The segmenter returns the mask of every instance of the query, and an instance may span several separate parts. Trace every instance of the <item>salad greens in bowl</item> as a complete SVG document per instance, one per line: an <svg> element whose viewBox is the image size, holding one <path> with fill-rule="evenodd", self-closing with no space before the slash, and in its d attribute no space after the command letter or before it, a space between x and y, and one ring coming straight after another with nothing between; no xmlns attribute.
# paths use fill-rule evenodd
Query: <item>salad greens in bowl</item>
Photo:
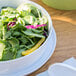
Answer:
<svg viewBox="0 0 76 76"><path fill-rule="evenodd" d="M20 5L16 8L8 7L2 7L0 14L0 61L4 61L18 58L24 56L28 55L34 51L41 46L44 41L45 41L48 36L48 19L46 15L42 14L42 11L32 4L28 3L24 3Z"/></svg>
<svg viewBox="0 0 76 76"><path fill-rule="evenodd" d="M32 65L33 64L41 58L46 51L46 55L48 51L47 49L49 49L53 54L52 50L50 50L52 43L51 41L52 37L51 38L53 29L51 17L50 16L46 10L38 4L34 2L30 1L22 0L0 0L0 11L1 9L0 14L0 75L5 75L12 76L8 74L15 74L16 72L20 72L20 70L22 70L24 68L30 67L32 69L31 64ZM35 68L34 72L36 70ZM28 71L27 74L29 74ZM33 70L31 70L31 71L32 72Z"/></svg>

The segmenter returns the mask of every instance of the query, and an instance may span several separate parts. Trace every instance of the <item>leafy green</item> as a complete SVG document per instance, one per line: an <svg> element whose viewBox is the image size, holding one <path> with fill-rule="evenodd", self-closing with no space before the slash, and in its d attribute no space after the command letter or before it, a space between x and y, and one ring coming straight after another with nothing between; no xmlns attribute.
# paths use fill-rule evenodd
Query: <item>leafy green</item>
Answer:
<svg viewBox="0 0 76 76"><path fill-rule="evenodd" d="M20 49L17 53L16 58L22 57L21 53L27 49Z"/></svg>
<svg viewBox="0 0 76 76"><path fill-rule="evenodd" d="M2 59L3 61L7 60L14 59L14 55L15 53L10 51L12 51L12 48L6 48L3 52Z"/></svg>
<svg viewBox="0 0 76 76"><path fill-rule="evenodd" d="M19 40L15 38L12 38L8 40L9 42L12 46L12 48L17 48L19 45Z"/></svg>
<svg viewBox="0 0 76 76"><path fill-rule="evenodd" d="M12 33L10 32L12 31L7 31L5 34L5 39L6 39L10 38Z"/></svg>
<svg viewBox="0 0 76 76"><path fill-rule="evenodd" d="M42 38L44 37L46 37L41 34L35 33L30 30L25 30L27 31L22 31L25 35L29 35L29 36Z"/></svg>
<svg viewBox="0 0 76 76"><path fill-rule="evenodd" d="M3 8L1 11L2 16L3 15L7 13L11 13L15 12L15 9L10 7L6 7L8 8Z"/></svg>
<svg viewBox="0 0 76 76"><path fill-rule="evenodd" d="M29 16L25 16L25 18L24 16L25 24L32 24L33 25L36 20L37 19L33 16L27 15Z"/></svg>
<svg viewBox="0 0 76 76"><path fill-rule="evenodd" d="M26 26L30 25L34 26L43 24L47 24L48 26L48 20L46 16L42 14L41 10L40 10L35 6L29 3L25 3L21 5L16 9L11 7L6 7L2 8L1 12L0 13L0 50L1 48L0 53L0 60L3 61L9 60L17 58L22 57L22 53L21 55L22 52L27 50L30 49L37 44L40 39L46 37L42 34L44 34L44 29L47 29L47 26L41 27L36 28L38 29L27 29Z"/></svg>

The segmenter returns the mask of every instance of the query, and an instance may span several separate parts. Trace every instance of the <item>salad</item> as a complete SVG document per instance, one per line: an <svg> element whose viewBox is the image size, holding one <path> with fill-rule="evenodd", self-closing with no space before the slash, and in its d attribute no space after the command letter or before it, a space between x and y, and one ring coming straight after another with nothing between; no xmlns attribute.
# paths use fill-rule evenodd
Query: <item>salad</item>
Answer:
<svg viewBox="0 0 76 76"><path fill-rule="evenodd" d="M25 4L21 4L18 8L6 7L2 7L0 14L0 61L4 61L14 59L27 55L31 53L41 46L41 45L46 39L48 35L48 20L46 16L47 15L43 15L41 10L40 10L35 6L31 4L27 3L23 3Z"/></svg>

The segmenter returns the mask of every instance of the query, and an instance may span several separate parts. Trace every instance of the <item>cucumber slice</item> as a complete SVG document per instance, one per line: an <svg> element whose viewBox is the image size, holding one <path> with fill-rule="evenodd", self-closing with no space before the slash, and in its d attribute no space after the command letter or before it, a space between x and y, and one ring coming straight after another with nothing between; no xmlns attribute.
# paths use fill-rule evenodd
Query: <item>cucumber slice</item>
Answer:
<svg viewBox="0 0 76 76"><path fill-rule="evenodd" d="M0 43L0 60L2 58L2 54L5 47L5 44L1 42Z"/></svg>

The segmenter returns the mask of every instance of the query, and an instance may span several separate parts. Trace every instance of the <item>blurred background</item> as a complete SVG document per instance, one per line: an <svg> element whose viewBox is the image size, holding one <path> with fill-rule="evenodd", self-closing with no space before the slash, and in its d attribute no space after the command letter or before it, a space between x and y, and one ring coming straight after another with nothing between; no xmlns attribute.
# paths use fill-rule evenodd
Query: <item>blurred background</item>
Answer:
<svg viewBox="0 0 76 76"><path fill-rule="evenodd" d="M50 6L57 9L64 10L76 10L76 0L42 0L43 2L49 6Z"/></svg>

